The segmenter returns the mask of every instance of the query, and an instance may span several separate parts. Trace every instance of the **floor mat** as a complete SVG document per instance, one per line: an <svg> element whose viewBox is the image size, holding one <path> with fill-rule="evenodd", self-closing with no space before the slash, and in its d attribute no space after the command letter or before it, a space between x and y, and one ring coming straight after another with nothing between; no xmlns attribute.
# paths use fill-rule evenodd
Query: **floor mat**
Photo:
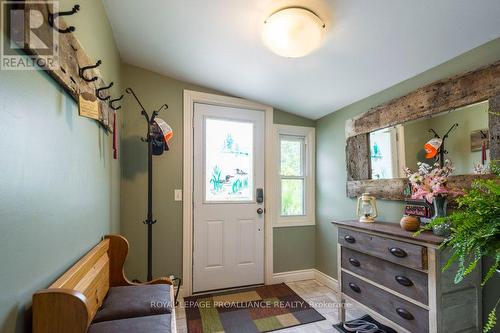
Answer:
<svg viewBox="0 0 500 333"><path fill-rule="evenodd" d="M188 333L213 333L218 332L233 333L247 333L268 332L319 321L326 319L284 283L275 285L255 287L241 290L189 297L184 299Z"/></svg>

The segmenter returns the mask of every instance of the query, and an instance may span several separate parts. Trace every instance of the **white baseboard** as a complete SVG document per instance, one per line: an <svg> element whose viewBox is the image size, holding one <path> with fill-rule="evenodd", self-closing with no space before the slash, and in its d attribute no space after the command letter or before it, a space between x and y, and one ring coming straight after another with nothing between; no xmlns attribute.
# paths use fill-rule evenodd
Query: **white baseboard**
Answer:
<svg viewBox="0 0 500 333"><path fill-rule="evenodd" d="M299 270L277 273L273 274L272 284L281 283L294 282L308 280L315 280L335 291L339 291L338 285L338 281L335 279L316 269L307 269L303 270Z"/></svg>
<svg viewBox="0 0 500 333"><path fill-rule="evenodd" d="M337 280L330 276L320 271L315 269L315 280L335 291L339 291L338 280Z"/></svg>
<svg viewBox="0 0 500 333"><path fill-rule="evenodd" d="M292 282L315 279L315 269L304 269L306 270L287 271L289 272L274 273L273 276L272 280L273 284L281 283Z"/></svg>

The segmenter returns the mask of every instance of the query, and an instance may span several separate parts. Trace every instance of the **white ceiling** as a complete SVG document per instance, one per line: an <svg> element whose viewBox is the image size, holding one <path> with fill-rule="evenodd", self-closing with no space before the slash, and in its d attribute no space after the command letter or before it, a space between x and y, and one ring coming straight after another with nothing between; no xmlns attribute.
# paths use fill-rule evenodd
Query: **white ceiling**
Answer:
<svg viewBox="0 0 500 333"><path fill-rule="evenodd" d="M104 0L122 58L125 62L169 76L267 104L296 114L315 119L407 79L500 36L500 0L492 0L301 0ZM264 19L273 11L291 5L305 6L316 12L327 24L327 35L322 46L309 56L297 59L282 58L270 52L262 43L260 33Z"/></svg>

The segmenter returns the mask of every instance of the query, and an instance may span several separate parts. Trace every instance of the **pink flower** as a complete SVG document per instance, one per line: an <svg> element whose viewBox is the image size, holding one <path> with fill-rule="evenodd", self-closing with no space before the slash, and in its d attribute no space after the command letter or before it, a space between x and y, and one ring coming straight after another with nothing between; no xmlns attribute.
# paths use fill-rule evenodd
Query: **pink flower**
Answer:
<svg viewBox="0 0 500 333"><path fill-rule="evenodd" d="M423 199L429 192L425 190L421 187L417 187L415 192L413 193L412 198L415 199Z"/></svg>
<svg viewBox="0 0 500 333"><path fill-rule="evenodd" d="M453 196L463 194L459 191L457 191L447 188L446 184L449 176L452 173L454 169L450 161L446 159L444 166L441 168L438 163L433 166L423 163L418 163L418 171L414 172L406 167L405 172L413 188L412 198L417 199L424 199L431 203L436 196Z"/></svg>

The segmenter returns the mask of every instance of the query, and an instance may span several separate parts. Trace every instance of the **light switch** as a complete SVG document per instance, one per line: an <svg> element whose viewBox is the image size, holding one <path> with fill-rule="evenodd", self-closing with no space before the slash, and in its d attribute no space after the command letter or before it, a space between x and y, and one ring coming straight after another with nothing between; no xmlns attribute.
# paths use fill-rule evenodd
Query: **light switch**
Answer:
<svg viewBox="0 0 500 333"><path fill-rule="evenodd" d="M180 189L175 189L174 192L174 201L182 201L182 190Z"/></svg>

